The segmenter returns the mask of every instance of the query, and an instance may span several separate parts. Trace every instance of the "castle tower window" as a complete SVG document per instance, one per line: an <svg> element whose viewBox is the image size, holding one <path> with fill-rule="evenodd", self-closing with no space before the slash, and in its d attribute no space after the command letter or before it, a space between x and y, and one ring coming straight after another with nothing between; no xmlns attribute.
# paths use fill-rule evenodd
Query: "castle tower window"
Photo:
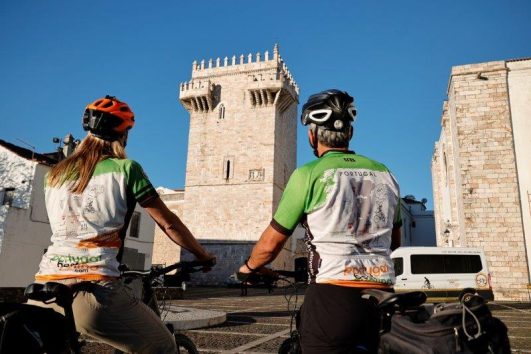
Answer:
<svg viewBox="0 0 531 354"><path fill-rule="evenodd" d="M6 205L11 206L15 197L15 188L13 188L7 187L9 188L5 188L0 195L2 200L2 205Z"/></svg>
<svg viewBox="0 0 531 354"><path fill-rule="evenodd" d="M224 158L223 165L223 178L226 181L233 178L234 174L234 157L232 156L227 156Z"/></svg>
<svg viewBox="0 0 531 354"><path fill-rule="evenodd" d="M219 108L219 119L224 119L225 117L225 107L222 103Z"/></svg>

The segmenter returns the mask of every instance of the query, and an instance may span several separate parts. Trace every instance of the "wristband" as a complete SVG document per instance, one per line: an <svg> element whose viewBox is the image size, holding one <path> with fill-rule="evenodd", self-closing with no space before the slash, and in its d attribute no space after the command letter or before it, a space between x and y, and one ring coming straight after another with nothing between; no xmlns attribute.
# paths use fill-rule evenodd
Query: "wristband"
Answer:
<svg viewBox="0 0 531 354"><path fill-rule="evenodd" d="M252 272L256 272L258 269L251 268L248 264L248 262L249 258L247 259L246 259L244 263L247 268Z"/></svg>

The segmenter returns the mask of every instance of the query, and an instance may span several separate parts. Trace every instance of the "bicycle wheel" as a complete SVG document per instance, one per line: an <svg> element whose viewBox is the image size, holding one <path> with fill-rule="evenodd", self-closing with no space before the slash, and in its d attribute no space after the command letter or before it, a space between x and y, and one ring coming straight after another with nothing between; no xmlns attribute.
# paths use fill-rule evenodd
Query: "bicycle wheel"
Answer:
<svg viewBox="0 0 531 354"><path fill-rule="evenodd" d="M177 353L179 354L183 353L184 354L188 353L189 354L199 354L195 345L190 338L189 338L183 334L178 333L174 333L175 340L177 348Z"/></svg>

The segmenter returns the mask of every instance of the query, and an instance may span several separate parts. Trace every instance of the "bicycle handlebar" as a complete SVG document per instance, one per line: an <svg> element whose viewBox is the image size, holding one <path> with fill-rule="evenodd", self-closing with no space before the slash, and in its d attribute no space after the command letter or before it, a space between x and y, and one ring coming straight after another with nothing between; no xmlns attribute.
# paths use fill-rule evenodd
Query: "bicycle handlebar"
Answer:
<svg viewBox="0 0 531 354"><path fill-rule="evenodd" d="M126 270L122 271L122 276L131 277L131 276L146 277L155 278L159 276L170 272L179 268L182 273L192 273L197 272L205 268L209 268L213 267L216 263L212 260L204 261L195 261L183 261L161 268L152 267L151 269L143 271Z"/></svg>
<svg viewBox="0 0 531 354"><path fill-rule="evenodd" d="M159 269L155 269L151 270L156 274L156 276L160 275L165 274L173 270L180 269L184 272L190 273L199 271L202 269L197 269L198 267L203 268L210 268L214 266L215 264L212 259L207 261L185 261L179 262L169 266Z"/></svg>
<svg viewBox="0 0 531 354"><path fill-rule="evenodd" d="M296 279L305 274L303 271L273 270L269 270L274 274L263 274L259 272L247 273L236 273L236 277L239 281L248 283L256 285L261 283L266 284L270 284L279 279L286 278L292 278Z"/></svg>

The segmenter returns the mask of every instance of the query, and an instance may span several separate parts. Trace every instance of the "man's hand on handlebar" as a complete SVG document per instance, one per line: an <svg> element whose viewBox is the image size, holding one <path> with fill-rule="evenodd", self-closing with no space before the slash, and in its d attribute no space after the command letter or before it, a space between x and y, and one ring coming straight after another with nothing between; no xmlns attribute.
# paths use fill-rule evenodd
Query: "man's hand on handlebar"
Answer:
<svg viewBox="0 0 531 354"><path fill-rule="evenodd" d="M265 280L263 279L268 279L272 281L277 280L279 276L276 272L270 269L265 267L261 267L252 272L245 264L241 266L236 274L236 278L243 283L247 285L252 285Z"/></svg>

